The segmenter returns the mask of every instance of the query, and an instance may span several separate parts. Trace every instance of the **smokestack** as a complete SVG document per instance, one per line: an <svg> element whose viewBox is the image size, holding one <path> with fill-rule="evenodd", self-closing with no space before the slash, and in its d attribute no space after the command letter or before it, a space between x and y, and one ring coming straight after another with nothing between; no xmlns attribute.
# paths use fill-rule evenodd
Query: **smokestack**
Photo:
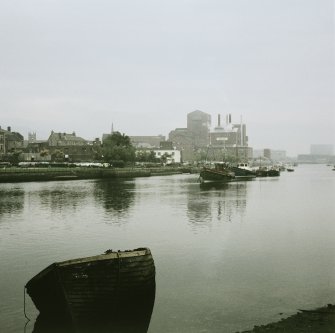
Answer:
<svg viewBox="0 0 335 333"><path fill-rule="evenodd" d="M229 125L231 122L231 114L229 114Z"/></svg>
<svg viewBox="0 0 335 333"><path fill-rule="evenodd" d="M241 146L244 146L243 137L244 136L243 133L243 127L242 114L241 116L240 130L241 134L240 132L241 138Z"/></svg>
<svg viewBox="0 0 335 333"><path fill-rule="evenodd" d="M222 126L221 125L220 114L218 114L218 127Z"/></svg>
<svg viewBox="0 0 335 333"><path fill-rule="evenodd" d="M226 125L228 125L228 115L226 115Z"/></svg>

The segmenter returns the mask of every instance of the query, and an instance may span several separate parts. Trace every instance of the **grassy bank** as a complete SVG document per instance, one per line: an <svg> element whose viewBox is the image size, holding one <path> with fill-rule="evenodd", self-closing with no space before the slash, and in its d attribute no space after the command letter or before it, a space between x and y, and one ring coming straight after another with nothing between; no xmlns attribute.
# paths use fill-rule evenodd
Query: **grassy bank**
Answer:
<svg viewBox="0 0 335 333"><path fill-rule="evenodd" d="M12 167L10 168L4 168L0 169L0 183L11 182L47 181L63 180L84 179L123 178L145 177L163 175L168 175L184 173L189 171L181 168L162 167L158 168L106 168L64 167L28 168Z"/></svg>

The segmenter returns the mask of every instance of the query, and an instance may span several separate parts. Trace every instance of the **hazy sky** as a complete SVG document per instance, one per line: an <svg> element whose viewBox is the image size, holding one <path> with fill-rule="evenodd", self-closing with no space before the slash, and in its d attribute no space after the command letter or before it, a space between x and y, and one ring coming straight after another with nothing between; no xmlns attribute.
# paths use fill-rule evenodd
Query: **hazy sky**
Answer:
<svg viewBox="0 0 335 333"><path fill-rule="evenodd" d="M249 145L255 148L285 149L291 155L308 152L311 143L335 144L335 54L334 1L329 0L78 0L0 0L0 125L4 128L11 126L26 137L29 131L37 131L37 139L46 139L51 131L72 132L87 139L92 139L110 131L112 122L115 129L128 135L166 135L176 127L186 127L187 113L198 109L211 114L214 128L218 112L224 120L227 113L231 113L233 122L239 123L241 114L247 126Z"/></svg>

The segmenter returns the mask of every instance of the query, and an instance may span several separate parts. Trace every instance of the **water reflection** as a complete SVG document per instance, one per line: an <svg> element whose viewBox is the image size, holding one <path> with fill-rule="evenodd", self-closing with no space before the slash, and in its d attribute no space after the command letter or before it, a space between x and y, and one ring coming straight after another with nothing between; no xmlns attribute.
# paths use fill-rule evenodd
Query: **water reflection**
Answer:
<svg viewBox="0 0 335 333"><path fill-rule="evenodd" d="M129 208L134 201L135 181L106 180L99 180L95 182L94 196L95 200L101 204L108 213L115 213L122 214L129 209Z"/></svg>
<svg viewBox="0 0 335 333"><path fill-rule="evenodd" d="M88 313L86 318L74 323L70 320L66 321L63 317L56 318L44 317L40 314L37 318L34 325L33 333L118 333L146 333L149 327L155 299L155 285L146 286L146 293L144 294L139 293L138 298L136 293L129 298L120 299L116 306L109 308L102 308L100 313L92 317L90 312Z"/></svg>
<svg viewBox="0 0 335 333"><path fill-rule="evenodd" d="M69 184L64 185L62 184L50 189L49 188L41 189L38 194L41 204L44 208L49 208L52 212L58 211L62 211L66 208L70 209L74 209L83 204L84 199L90 194L83 186L73 182L71 185Z"/></svg>
<svg viewBox="0 0 335 333"><path fill-rule="evenodd" d="M23 210L24 206L24 191L20 188L10 188L6 189L0 189L0 217L4 215L9 215L14 213L17 214L21 212Z"/></svg>
<svg viewBox="0 0 335 333"><path fill-rule="evenodd" d="M44 317L40 315L38 316L34 325L33 333L105 333L146 333L149 327L151 316L151 312L144 312L144 308L140 308L133 314L132 311L126 312L123 317L119 317L117 321L112 321L107 317L101 319L101 320L94 323L78 323L75 325L69 322L63 321L58 318L52 319Z"/></svg>
<svg viewBox="0 0 335 333"><path fill-rule="evenodd" d="M247 182L219 183L212 182L200 184L200 190L198 191L189 192L188 201L188 212L189 221L195 226L199 226L210 225L213 220L229 222L233 221L237 217L242 217L245 211L247 204Z"/></svg>

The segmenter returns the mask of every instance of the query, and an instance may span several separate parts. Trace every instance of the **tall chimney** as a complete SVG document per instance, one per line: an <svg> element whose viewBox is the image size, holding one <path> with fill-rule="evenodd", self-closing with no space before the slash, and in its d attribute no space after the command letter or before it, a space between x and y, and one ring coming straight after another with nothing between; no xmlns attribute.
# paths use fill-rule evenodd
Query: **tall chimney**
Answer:
<svg viewBox="0 0 335 333"><path fill-rule="evenodd" d="M244 146L243 137L244 137L243 132L243 127L242 114L241 116L240 130L241 140L241 146Z"/></svg>
<svg viewBox="0 0 335 333"><path fill-rule="evenodd" d="M231 114L229 114L229 125L231 122Z"/></svg>
<svg viewBox="0 0 335 333"><path fill-rule="evenodd" d="M218 114L218 127L222 126L221 125L220 114Z"/></svg>

